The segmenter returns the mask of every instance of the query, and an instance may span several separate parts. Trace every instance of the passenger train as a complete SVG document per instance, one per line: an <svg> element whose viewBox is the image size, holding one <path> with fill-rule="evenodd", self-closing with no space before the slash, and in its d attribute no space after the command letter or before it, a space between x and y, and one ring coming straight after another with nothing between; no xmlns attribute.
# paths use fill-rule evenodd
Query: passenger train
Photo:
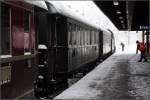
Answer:
<svg viewBox="0 0 150 100"><path fill-rule="evenodd" d="M45 88L44 92L49 94L57 88L66 87L68 86L67 82L67 78L74 73L82 70L87 69L89 64L99 61L100 59L104 59L110 55L115 52L115 42L113 32L110 30L104 30L99 28L88 22L81 17L76 16L72 16L71 12L67 13L62 11L57 11L58 7L54 5L49 1L34 1L26 0L12 1L2 0L0 2L1 14L1 31L0 35L1 51L1 60L0 58L1 66L0 65L1 73L1 98L9 99L12 98L18 98L24 95L30 91L33 91L34 86L35 96L41 95L36 91L40 91L39 87L42 86L39 84L44 84ZM41 83L39 79L43 79Z"/></svg>

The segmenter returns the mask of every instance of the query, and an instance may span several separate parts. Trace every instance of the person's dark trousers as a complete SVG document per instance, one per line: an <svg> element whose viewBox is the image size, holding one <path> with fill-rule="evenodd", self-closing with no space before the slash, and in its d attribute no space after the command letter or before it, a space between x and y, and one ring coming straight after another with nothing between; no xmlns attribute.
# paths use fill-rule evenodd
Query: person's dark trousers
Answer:
<svg viewBox="0 0 150 100"><path fill-rule="evenodd" d="M145 56L145 51L141 51L141 56L139 62L141 62L144 57L144 59L146 62L147 60Z"/></svg>
<svg viewBox="0 0 150 100"><path fill-rule="evenodd" d="M124 51L124 47L123 46L122 51Z"/></svg>

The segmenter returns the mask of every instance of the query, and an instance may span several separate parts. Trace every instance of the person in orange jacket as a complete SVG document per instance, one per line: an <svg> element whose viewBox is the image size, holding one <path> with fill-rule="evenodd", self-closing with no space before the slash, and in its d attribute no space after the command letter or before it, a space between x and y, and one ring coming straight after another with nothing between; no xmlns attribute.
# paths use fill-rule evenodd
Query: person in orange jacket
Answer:
<svg viewBox="0 0 150 100"><path fill-rule="evenodd" d="M137 46L136 55L138 53L138 49L141 53L141 56L139 61L137 62L141 62L143 58L145 63L146 61L147 63L147 58L145 56L145 47L144 43L140 42L137 40L136 42Z"/></svg>

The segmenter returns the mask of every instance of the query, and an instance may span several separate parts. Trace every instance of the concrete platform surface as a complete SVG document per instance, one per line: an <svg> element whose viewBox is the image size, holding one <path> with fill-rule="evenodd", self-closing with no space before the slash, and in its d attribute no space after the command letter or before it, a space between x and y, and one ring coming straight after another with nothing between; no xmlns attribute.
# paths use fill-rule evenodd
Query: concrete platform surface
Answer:
<svg viewBox="0 0 150 100"><path fill-rule="evenodd" d="M54 100L150 100L150 59L146 62L138 62L138 60L140 56L139 54L135 54L135 51L131 52L129 47L129 49L128 50L123 52L117 53L113 55L100 64L93 70L84 77L79 81L54 98ZM128 52L126 51L130 51L130 53Z"/></svg>

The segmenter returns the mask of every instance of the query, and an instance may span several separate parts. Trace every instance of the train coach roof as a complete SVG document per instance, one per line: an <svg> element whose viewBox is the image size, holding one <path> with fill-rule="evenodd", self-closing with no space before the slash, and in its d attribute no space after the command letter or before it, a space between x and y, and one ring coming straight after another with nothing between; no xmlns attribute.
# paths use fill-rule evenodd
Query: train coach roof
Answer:
<svg viewBox="0 0 150 100"><path fill-rule="evenodd" d="M93 27L101 30L105 30L110 29L114 32L118 31L118 30L114 25L96 5L92 0L90 1L67 1L63 0L65 1L45 0L23 0L26 2L36 6L44 9L48 11L48 9L50 13L58 13L70 18L74 19L78 21L86 24Z"/></svg>
<svg viewBox="0 0 150 100"><path fill-rule="evenodd" d="M42 8L46 10L48 10L47 6L45 2L45 0L23 0L28 3L36 6Z"/></svg>
<svg viewBox="0 0 150 100"><path fill-rule="evenodd" d="M84 23L95 28L100 29L99 25L88 19L88 16L84 15L84 11L81 11L84 9L75 9L71 7L74 6L75 6L76 1L70 1L72 2L64 1L51 1L47 0L47 2L51 5L49 5L51 9L51 12L54 13L59 13L63 15L76 20ZM81 8L81 7L83 3L84 2L79 1L82 3L78 4L76 4L80 6L77 8Z"/></svg>

